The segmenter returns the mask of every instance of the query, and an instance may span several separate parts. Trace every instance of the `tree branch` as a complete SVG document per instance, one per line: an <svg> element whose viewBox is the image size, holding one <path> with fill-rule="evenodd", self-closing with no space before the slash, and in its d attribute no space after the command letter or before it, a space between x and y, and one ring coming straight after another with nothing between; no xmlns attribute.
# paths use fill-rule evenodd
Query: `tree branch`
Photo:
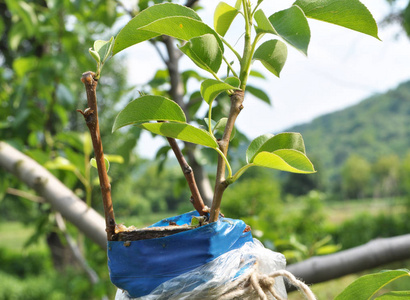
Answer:
<svg viewBox="0 0 410 300"><path fill-rule="evenodd" d="M184 175L186 179L192 194L191 199L192 204L201 216L205 214L205 206L197 186L192 168L188 165L175 139L171 138L167 138L168 141L180 165Z"/></svg>
<svg viewBox="0 0 410 300"><path fill-rule="evenodd" d="M88 108L83 112L79 110L83 115L90 132L92 140L96 162L97 162L98 172L103 201L106 225L107 239L110 241L115 233L115 219L111 196L111 187L107 173L100 134L98 116L97 104L96 89L98 82L95 78L95 73L91 72L87 72L83 74L81 79L85 86L87 95Z"/></svg>
<svg viewBox="0 0 410 300"><path fill-rule="evenodd" d="M47 170L32 159L22 153L11 146L4 142L0 141L0 166L10 173L14 175L20 180L28 186L32 188L52 206L53 210L60 212L62 216L73 224L89 238L103 249L107 248L106 234L104 231L104 219L93 209L89 207L70 190Z"/></svg>
<svg viewBox="0 0 410 300"><path fill-rule="evenodd" d="M287 266L287 270L308 284L323 282L349 274L380 266L385 264L410 258L410 234L388 238L381 238L373 240L363 245L333 254L310 258L304 261Z"/></svg>
<svg viewBox="0 0 410 300"><path fill-rule="evenodd" d="M219 148L225 156L227 156L230 138L234 127L235 122L241 110L243 109L244 93L242 90L237 90L231 97L231 106L230 111L224 133L222 139L218 142ZM226 164L224 159L219 155L218 160L217 173L216 178L214 198L213 199L210 218L210 222L214 222L218 220L220 212L220 207L223 194L228 185L225 179L225 172Z"/></svg>

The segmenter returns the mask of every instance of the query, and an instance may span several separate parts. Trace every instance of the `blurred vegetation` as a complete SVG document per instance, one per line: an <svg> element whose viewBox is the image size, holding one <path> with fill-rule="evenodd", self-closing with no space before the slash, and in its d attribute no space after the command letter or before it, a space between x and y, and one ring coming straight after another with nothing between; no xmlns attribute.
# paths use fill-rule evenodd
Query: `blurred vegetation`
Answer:
<svg viewBox="0 0 410 300"><path fill-rule="evenodd" d="M410 81L384 94L376 95L351 108L321 117L308 124L289 129L303 134L308 153L319 172L311 175L277 173L266 170L251 170L227 190L221 211L228 217L244 219L252 228L254 235L268 247L284 253L290 263L302 260L313 255L321 255L356 246L375 238L409 233L410 194ZM82 72L96 68L87 51L95 39L109 39L117 25L126 21L125 12L117 9L115 0L74 1L40 0L22 1L0 1L0 139L6 141L44 165L81 198L102 213L102 207L96 182L97 172L88 165L92 154L83 118L75 110L86 106L84 88L79 79ZM104 296L113 297L115 289L109 282L105 253L87 240L73 227L67 224L69 233L75 238L89 264L99 274L100 282L93 286L82 270L72 262L59 269L53 263L50 236L58 235L61 247L66 248L67 244L55 223L54 213L48 204L34 202L15 195L10 189L33 192L0 169L0 299L100 299ZM105 152L122 156L123 164L112 164L109 175L112 179L114 206L119 222L143 226L168 216L192 210L185 181L175 160L167 158L168 147L159 151L155 163L139 158L134 150L139 133L136 128L111 135L111 125L120 106L137 96L135 89L127 85L125 64L117 57L105 65L98 90L101 128ZM149 84L140 88L144 92L167 95L169 87L167 70L159 70ZM190 91L187 99L192 120L202 123L197 91ZM243 155L247 138L239 132L231 150L234 165ZM212 169L213 154L205 150L197 159ZM184 89L188 89L188 80L201 77L190 70L183 73ZM226 109L228 99L220 99L215 110L216 115ZM139 1L141 9L150 1Z"/></svg>

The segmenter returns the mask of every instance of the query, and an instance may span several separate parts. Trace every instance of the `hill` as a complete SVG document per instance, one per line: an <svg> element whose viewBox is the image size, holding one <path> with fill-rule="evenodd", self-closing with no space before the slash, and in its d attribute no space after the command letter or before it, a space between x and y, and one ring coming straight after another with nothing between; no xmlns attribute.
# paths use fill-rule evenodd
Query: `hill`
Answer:
<svg viewBox="0 0 410 300"><path fill-rule="evenodd" d="M304 138L308 156L321 167L322 176L335 179L346 159L353 154L359 155L371 162L382 156L393 154L403 157L410 150L410 81L401 84L396 88L385 93L372 96L355 105L340 111L321 116L309 123L290 128L288 131L300 132Z"/></svg>

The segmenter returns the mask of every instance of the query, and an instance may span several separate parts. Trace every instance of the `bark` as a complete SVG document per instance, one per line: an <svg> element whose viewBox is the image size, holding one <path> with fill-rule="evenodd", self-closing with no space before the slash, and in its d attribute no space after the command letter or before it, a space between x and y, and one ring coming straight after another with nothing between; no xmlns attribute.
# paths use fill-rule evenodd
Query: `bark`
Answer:
<svg viewBox="0 0 410 300"><path fill-rule="evenodd" d="M93 209L89 207L60 181L56 178L47 170L32 159L22 153L4 142L0 141L0 166L8 172L14 175L20 180L33 189L50 204L54 210L60 212L63 217L73 224L90 239L97 244L104 250L107 246L107 238L105 230L105 222L101 215Z"/></svg>
<svg viewBox="0 0 410 300"><path fill-rule="evenodd" d="M345 275L381 266L385 264L406 259L410 259L410 234L388 238L381 238L373 240L363 245L333 254L317 257L313 257L299 263L293 264L288 266L287 270L308 284L318 283L341 277Z"/></svg>
<svg viewBox="0 0 410 300"><path fill-rule="evenodd" d="M86 89L88 108L84 111L78 110L84 116L86 124L89 129L92 141L98 171L100 186L104 208L105 218L106 224L107 240L111 240L115 232L115 219L111 195L111 186L106 169L102 142L100 134L98 114L97 103L96 88L99 80L95 79L96 74L90 71L83 73L81 80L84 84Z"/></svg>

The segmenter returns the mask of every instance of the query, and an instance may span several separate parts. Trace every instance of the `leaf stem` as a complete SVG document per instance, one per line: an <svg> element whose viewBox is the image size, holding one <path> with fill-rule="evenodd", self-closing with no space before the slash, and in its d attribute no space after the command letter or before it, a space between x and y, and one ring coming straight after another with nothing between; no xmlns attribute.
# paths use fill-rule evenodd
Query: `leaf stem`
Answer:
<svg viewBox="0 0 410 300"><path fill-rule="evenodd" d="M111 187L105 166L105 162L102 143L100 134L98 118L96 89L98 82L95 78L96 74L90 71L83 74L81 80L84 84L86 89L88 108L83 111L79 110L83 115L90 132L96 159L103 201L106 225L107 240L111 241L115 233L115 219L111 196Z"/></svg>
<svg viewBox="0 0 410 300"><path fill-rule="evenodd" d="M232 67L232 66L227 60L225 56L222 56L223 59L227 65L229 69L235 77L239 78L239 77L235 71Z"/></svg>
<svg viewBox="0 0 410 300"><path fill-rule="evenodd" d="M231 178L232 176L232 169L230 165L228 160L221 150L219 148L215 148L215 149L220 155L222 157L226 164L226 166L228 170L228 178Z"/></svg>
<svg viewBox="0 0 410 300"><path fill-rule="evenodd" d="M231 43L229 43L221 36L219 36L224 44L233 52L236 57L237 57L238 61L242 61L240 60L242 59L240 55L230 44Z"/></svg>
<svg viewBox="0 0 410 300"><path fill-rule="evenodd" d="M255 164L251 163L240 168L232 177L227 179L228 183L230 184L234 182L241 177L246 170L254 165Z"/></svg>

